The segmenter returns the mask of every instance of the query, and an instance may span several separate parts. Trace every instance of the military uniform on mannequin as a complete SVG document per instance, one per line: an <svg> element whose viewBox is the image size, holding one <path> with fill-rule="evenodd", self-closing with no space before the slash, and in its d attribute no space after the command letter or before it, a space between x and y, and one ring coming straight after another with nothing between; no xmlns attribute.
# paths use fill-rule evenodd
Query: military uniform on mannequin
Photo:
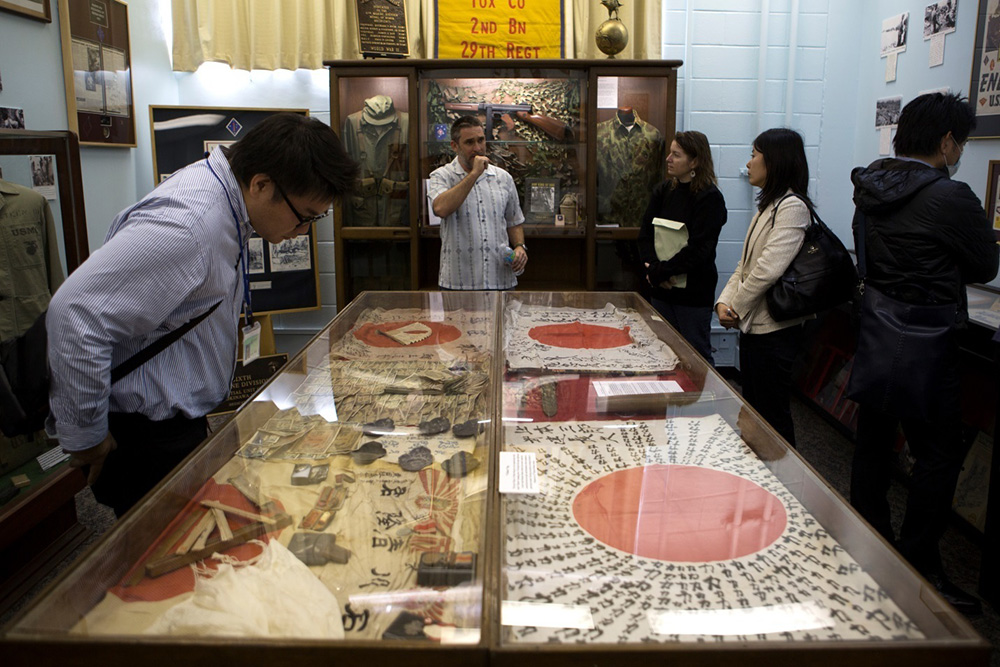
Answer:
<svg viewBox="0 0 1000 667"><path fill-rule="evenodd" d="M408 113L396 110L393 101L389 96L380 94L366 99L362 110L350 114L345 121L341 137L348 153L362 165L360 187L354 196L344 200L344 226L408 226L409 181L408 170Z"/></svg>
<svg viewBox="0 0 1000 667"><path fill-rule="evenodd" d="M597 142L598 224L616 224L621 227L639 227L653 188L665 178L666 143L660 131L650 124L642 120L633 108L623 107L617 111L614 117L597 125Z"/></svg>
<svg viewBox="0 0 1000 667"><path fill-rule="evenodd" d="M52 294L64 280L56 239L53 217L46 198L33 190L0 179L0 342L23 334L47 308ZM8 439L0 435L0 473L14 468L49 448L43 431Z"/></svg>
<svg viewBox="0 0 1000 667"><path fill-rule="evenodd" d="M52 214L46 199L32 189L0 180L0 243L3 259L0 263L0 341L23 334L46 309L53 293L64 279L60 262Z"/></svg>

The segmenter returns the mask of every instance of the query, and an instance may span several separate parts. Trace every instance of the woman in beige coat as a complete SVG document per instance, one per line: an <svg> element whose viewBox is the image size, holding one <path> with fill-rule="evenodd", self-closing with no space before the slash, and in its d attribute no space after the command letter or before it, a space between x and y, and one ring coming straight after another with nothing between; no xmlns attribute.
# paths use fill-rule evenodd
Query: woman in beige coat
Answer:
<svg viewBox="0 0 1000 667"><path fill-rule="evenodd" d="M802 137L794 130L777 128L765 131L755 139L751 159L747 164L750 184L760 189L757 199L758 210L751 223L744 242L741 259L716 303L716 312L723 327L740 329L740 367L743 397L753 407L794 447L795 441L790 406L790 394L792 367L801 341L801 324L807 317L777 322L768 311L765 293L781 277L803 244L805 229L809 226L811 202L808 197L808 168Z"/></svg>

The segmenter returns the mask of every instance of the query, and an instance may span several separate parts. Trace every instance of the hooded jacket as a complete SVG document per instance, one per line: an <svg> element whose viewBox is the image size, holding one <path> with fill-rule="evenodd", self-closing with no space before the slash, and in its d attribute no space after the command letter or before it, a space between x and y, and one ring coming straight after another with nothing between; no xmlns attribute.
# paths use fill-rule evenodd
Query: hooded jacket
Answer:
<svg viewBox="0 0 1000 667"><path fill-rule="evenodd" d="M959 303L959 321L967 320L966 283L991 281L997 274L1000 252L982 205L967 184L950 179L946 171L916 160L885 158L874 162L866 168L858 167L851 172L856 210L852 225L856 248L860 249L860 222L865 222L866 281L892 297L908 303L923 304Z"/></svg>

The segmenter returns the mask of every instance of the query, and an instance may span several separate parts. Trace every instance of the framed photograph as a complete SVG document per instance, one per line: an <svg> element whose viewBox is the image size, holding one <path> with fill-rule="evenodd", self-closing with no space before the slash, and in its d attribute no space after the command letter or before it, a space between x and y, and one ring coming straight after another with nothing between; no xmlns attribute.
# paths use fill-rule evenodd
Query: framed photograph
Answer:
<svg viewBox="0 0 1000 667"><path fill-rule="evenodd" d="M997 201L1000 196L1000 160L990 160L988 165L987 188L985 205L985 209L995 232L1000 240L1000 202Z"/></svg>
<svg viewBox="0 0 1000 667"><path fill-rule="evenodd" d="M970 138L1000 138L1000 76L998 58L1000 47L1000 0L979 0L979 5L972 62L971 78L969 88L969 97L976 111L977 119L977 127L970 133Z"/></svg>
<svg viewBox="0 0 1000 667"><path fill-rule="evenodd" d="M50 23L52 20L51 13L50 0L0 0L0 10L20 15L37 20Z"/></svg>
<svg viewBox="0 0 1000 667"><path fill-rule="evenodd" d="M82 145L122 147L134 147L136 142L127 5L119 0L59 0L64 76L70 129L78 134Z"/></svg>
<svg viewBox="0 0 1000 667"><path fill-rule="evenodd" d="M527 223L543 223L554 224L555 216L558 212L559 198L559 178L525 178L525 201L524 212Z"/></svg>

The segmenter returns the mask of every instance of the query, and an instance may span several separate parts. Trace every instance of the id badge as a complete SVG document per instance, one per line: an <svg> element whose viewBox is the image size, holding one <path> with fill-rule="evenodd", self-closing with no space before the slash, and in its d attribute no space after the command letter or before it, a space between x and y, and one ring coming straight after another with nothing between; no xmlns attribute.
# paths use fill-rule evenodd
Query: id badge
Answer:
<svg viewBox="0 0 1000 667"><path fill-rule="evenodd" d="M242 328L243 338L243 344L242 353L244 366L259 358L260 354L260 343L261 327L259 322L254 322L253 324Z"/></svg>

